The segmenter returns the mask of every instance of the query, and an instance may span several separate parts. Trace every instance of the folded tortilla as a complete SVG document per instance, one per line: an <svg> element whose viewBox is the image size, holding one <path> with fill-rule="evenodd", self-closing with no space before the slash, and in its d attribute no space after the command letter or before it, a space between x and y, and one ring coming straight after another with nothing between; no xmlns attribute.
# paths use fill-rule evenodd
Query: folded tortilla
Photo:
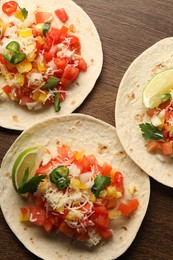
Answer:
<svg viewBox="0 0 173 260"><path fill-rule="evenodd" d="M144 89L150 80L158 73L162 71L173 67L173 39L172 37L166 38L158 42L142 53L130 66L126 72L120 84L116 102L115 112L117 133L126 152L136 164L142 168L145 172L159 182L168 186L173 187L173 160L167 156L148 153L146 147L147 141L144 140L139 124L149 122L149 120L146 115L146 109L142 102L142 94Z"/></svg>
<svg viewBox="0 0 173 260"><path fill-rule="evenodd" d="M133 241L139 229L146 212L149 200L150 192L150 185L148 176L130 159L124 151L117 137L116 129L108 124L89 116L78 114L70 114L72 115L63 116L46 120L33 126L21 134L13 144L5 156L2 163L0 173L2 186L1 201L1 208L6 221L13 232L24 245L29 250L37 256L47 260L58 259L74 260L79 259L84 260L88 259L93 260L98 259L103 260L107 259L112 260L124 253ZM101 166L105 162L111 164L113 168L121 171L124 175L125 199L131 199L135 197L139 200L139 208L128 218L122 216L112 221L111 227L113 230L113 238L109 241L102 243L91 249L85 247L59 234L47 234L42 228L34 226L27 226L19 221L19 212L20 207L28 204L21 196L16 193L12 185L11 174L13 164L19 154L25 149L29 147L42 145L48 147L52 154L57 144L67 144L73 150L84 151L85 154L94 154ZM135 193L129 191L134 186Z"/></svg>
<svg viewBox="0 0 173 260"><path fill-rule="evenodd" d="M102 68L103 56L101 42L97 31L93 23L87 14L83 10L82 8L70 0L52 0L46 1L36 0L32 1L22 0L17 1L22 8L26 8L28 12L28 16L24 22L27 27L34 19L34 11L44 11L51 12L54 16L54 21L51 23L59 26L63 23L55 16L54 11L60 8L64 8L69 16L69 20L63 25L70 26L72 23L75 27L76 31L74 34L80 39L81 45L81 56L84 58L88 65L87 71L83 73L81 72L78 78L72 85L68 87L66 98L61 104L61 109L57 114L54 110L53 104L37 111L31 110L31 111L15 102L11 101L4 93L2 96L2 92L3 81L1 77L0 78L0 126L11 129L23 130L35 123L53 116L68 114L72 112L81 105L81 104L93 88ZM6 0L0 2L0 16L5 22L8 17L2 11L2 5Z"/></svg>

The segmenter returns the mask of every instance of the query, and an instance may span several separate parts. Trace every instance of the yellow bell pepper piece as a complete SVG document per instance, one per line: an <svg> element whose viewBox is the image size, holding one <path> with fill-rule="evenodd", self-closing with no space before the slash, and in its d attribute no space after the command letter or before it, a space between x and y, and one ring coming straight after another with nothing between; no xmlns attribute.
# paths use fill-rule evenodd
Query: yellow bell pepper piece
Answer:
<svg viewBox="0 0 173 260"><path fill-rule="evenodd" d="M108 213L109 219L114 219L120 216L121 214L121 212L113 209L114 210L109 210Z"/></svg>
<svg viewBox="0 0 173 260"><path fill-rule="evenodd" d="M7 80L12 80L13 79L13 75L10 73L8 73L4 75L4 78Z"/></svg>
<svg viewBox="0 0 173 260"><path fill-rule="evenodd" d="M71 181L70 185L71 184L73 186L78 188L79 189L87 189L87 186L79 181L77 178L72 178Z"/></svg>
<svg viewBox="0 0 173 260"><path fill-rule="evenodd" d="M109 200L109 202L107 203L107 207L108 209L113 208L117 205L117 199L116 198Z"/></svg>
<svg viewBox="0 0 173 260"><path fill-rule="evenodd" d="M32 70L32 63L26 60L23 61L16 65L16 67L19 73L26 73Z"/></svg>
<svg viewBox="0 0 173 260"><path fill-rule="evenodd" d="M39 43L39 44L43 45L45 43L42 37L41 36L37 36L36 38Z"/></svg>
<svg viewBox="0 0 173 260"><path fill-rule="evenodd" d="M76 152L75 155L76 160L81 161L82 161L84 153L82 152Z"/></svg>
<svg viewBox="0 0 173 260"><path fill-rule="evenodd" d="M32 29L30 28L23 28L19 30L18 33L19 36L25 38L29 37L33 35L32 33Z"/></svg>
<svg viewBox="0 0 173 260"><path fill-rule="evenodd" d="M116 192L117 194L116 188L112 186L108 186L107 189L107 197L116 198Z"/></svg>
<svg viewBox="0 0 173 260"><path fill-rule="evenodd" d="M44 23L40 23L36 24L35 28L37 32L38 32L42 33L43 29Z"/></svg>
<svg viewBox="0 0 173 260"><path fill-rule="evenodd" d="M17 18L23 22L25 19L20 9L16 11L15 16Z"/></svg>
<svg viewBox="0 0 173 260"><path fill-rule="evenodd" d="M33 94L32 98L38 102L43 103L46 101L47 97L47 92L45 92L35 91Z"/></svg>
<svg viewBox="0 0 173 260"><path fill-rule="evenodd" d="M6 28L6 26L1 18L0 19L0 38L4 35Z"/></svg>
<svg viewBox="0 0 173 260"><path fill-rule="evenodd" d="M36 58L37 55L34 53L30 53L27 55L27 59L29 62L33 62Z"/></svg>
<svg viewBox="0 0 173 260"><path fill-rule="evenodd" d="M45 71L46 71L46 69L45 65L38 62L36 62L36 64L38 71L42 72Z"/></svg>
<svg viewBox="0 0 173 260"><path fill-rule="evenodd" d="M15 84L21 87L24 85L25 80L25 76L23 74L17 73L14 78L15 82Z"/></svg>

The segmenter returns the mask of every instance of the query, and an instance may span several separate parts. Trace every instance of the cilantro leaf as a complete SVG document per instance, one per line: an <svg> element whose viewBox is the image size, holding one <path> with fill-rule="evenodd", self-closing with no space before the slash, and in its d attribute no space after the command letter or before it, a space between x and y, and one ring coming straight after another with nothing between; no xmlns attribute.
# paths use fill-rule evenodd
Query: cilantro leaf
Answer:
<svg viewBox="0 0 173 260"><path fill-rule="evenodd" d="M21 8L21 11L24 18L26 19L28 15L28 11L24 8Z"/></svg>
<svg viewBox="0 0 173 260"><path fill-rule="evenodd" d="M33 194L37 189L37 188L41 181L42 182L46 177L46 175L40 175L32 177L27 183L27 181L29 174L29 168L27 168L24 173L24 175L21 183L18 188L18 192L22 194L24 194L28 192Z"/></svg>
<svg viewBox="0 0 173 260"><path fill-rule="evenodd" d="M145 140L155 140L165 142L163 132L161 131L151 124L147 123L143 124L140 124L139 127L141 128L142 134Z"/></svg>

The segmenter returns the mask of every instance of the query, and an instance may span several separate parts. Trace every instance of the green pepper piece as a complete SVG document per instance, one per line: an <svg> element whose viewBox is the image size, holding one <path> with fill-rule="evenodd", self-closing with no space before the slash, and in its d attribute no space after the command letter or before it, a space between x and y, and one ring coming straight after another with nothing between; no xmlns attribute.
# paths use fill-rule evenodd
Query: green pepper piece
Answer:
<svg viewBox="0 0 173 260"><path fill-rule="evenodd" d="M21 11L24 18L26 19L28 15L28 10L27 12L26 8L20 8Z"/></svg>
<svg viewBox="0 0 173 260"><path fill-rule="evenodd" d="M67 188L69 186L70 182L70 180L66 177L60 177L55 184L56 184L56 185L59 190L63 190Z"/></svg>
<svg viewBox="0 0 173 260"><path fill-rule="evenodd" d="M18 53L14 55L13 55L10 61L10 63L14 64L14 65L19 63L23 61L26 57L26 54L24 53Z"/></svg>
<svg viewBox="0 0 173 260"><path fill-rule="evenodd" d="M161 96L161 102L164 103L170 99L171 99L171 94L169 93L167 93Z"/></svg>
<svg viewBox="0 0 173 260"><path fill-rule="evenodd" d="M47 23L44 23L43 28L42 32L43 30L43 35L46 36L46 33L49 31L51 24L50 22L45 22Z"/></svg>
<svg viewBox="0 0 173 260"><path fill-rule="evenodd" d="M12 51L6 50L5 51L3 55L4 58L9 62L11 62L11 59L13 55L11 52Z"/></svg>
<svg viewBox="0 0 173 260"><path fill-rule="evenodd" d="M41 87L44 89L52 89L59 84L60 80L60 78L57 78L53 76L50 76L47 81L47 83L46 83Z"/></svg>
<svg viewBox="0 0 173 260"><path fill-rule="evenodd" d="M91 190L94 194L96 198L97 198L102 190L111 183L111 178L107 176L98 175L95 179L94 181L94 185L92 186Z"/></svg>
<svg viewBox="0 0 173 260"><path fill-rule="evenodd" d="M6 47L6 49L14 53L18 53L20 49L20 47L19 43L15 41L11 41Z"/></svg>
<svg viewBox="0 0 173 260"><path fill-rule="evenodd" d="M61 108L60 104L59 93L55 93L54 98L54 108L55 112L58 112Z"/></svg>

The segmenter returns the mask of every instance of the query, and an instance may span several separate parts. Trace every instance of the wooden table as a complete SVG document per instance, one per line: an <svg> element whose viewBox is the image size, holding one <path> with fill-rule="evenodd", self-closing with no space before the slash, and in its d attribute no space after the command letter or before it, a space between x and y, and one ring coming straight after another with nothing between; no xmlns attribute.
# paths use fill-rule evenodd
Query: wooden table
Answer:
<svg viewBox="0 0 173 260"><path fill-rule="evenodd" d="M95 24L100 35L103 47L104 57L104 63L102 72L93 90L82 105L75 111L94 116L112 125L115 125L114 111L116 96L119 84L123 75L130 64L137 56L147 48L162 38L173 36L173 0L167 0L163 1L159 0L110 0L106 1L102 0L89 0L85 1L78 0L74 1L81 6L89 15ZM141 260L149 259L165 260L169 260L173 259L173 190L158 183L151 179L151 198L146 216L136 238L130 248L118 259ZM23 245L18 240L8 227L1 213L0 214L0 259L7 260L15 258L16 259L35 260L39 259L31 253L27 251ZM0 162L7 150L20 133L16 131L12 131L0 128Z"/></svg>

